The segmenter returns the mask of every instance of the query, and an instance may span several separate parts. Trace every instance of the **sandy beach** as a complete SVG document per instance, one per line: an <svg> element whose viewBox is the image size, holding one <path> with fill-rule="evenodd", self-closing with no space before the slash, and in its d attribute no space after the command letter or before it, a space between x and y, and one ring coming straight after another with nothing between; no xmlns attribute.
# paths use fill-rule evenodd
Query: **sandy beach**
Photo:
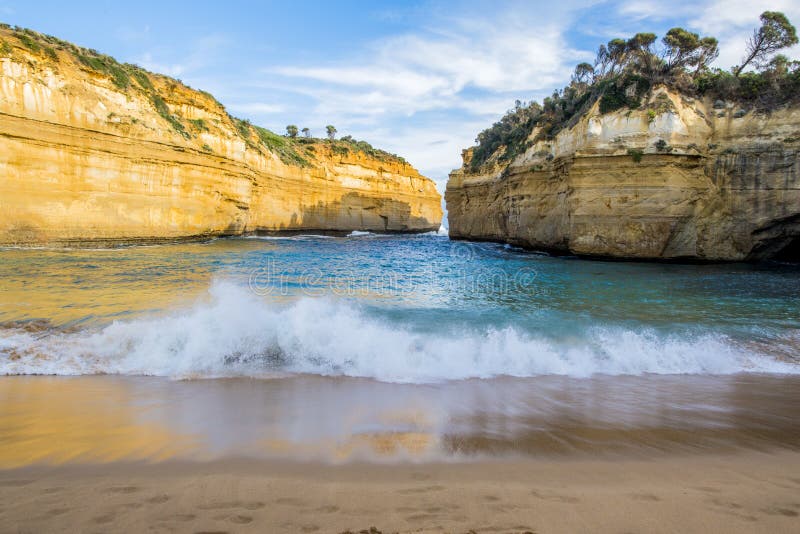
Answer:
<svg viewBox="0 0 800 534"><path fill-rule="evenodd" d="M0 10L0 534L300 534L717 534L800 534L800 36L800 0L764 2L610 0L599 2L462 1L145 3L9 1Z"/></svg>
<svg viewBox="0 0 800 534"><path fill-rule="evenodd" d="M170 462L151 464L127 463L54 467L30 467L0 472L0 532L277 532L357 532L374 527L382 532L514 533L599 532L796 532L800 525L800 452L777 451L667 458L652 461L532 460L449 464L437 463L392 465L354 464L336 466L313 463L288 463L234 459L205 463Z"/></svg>
<svg viewBox="0 0 800 534"><path fill-rule="evenodd" d="M357 533L374 527L381 532L511 533L600 532L796 532L800 526L800 450L797 427L796 379L789 377L623 377L584 379L547 378L461 382L434 386L386 384L367 380L313 377L184 381L100 376L96 377L4 377L0 383L0 532L284 532Z"/></svg>

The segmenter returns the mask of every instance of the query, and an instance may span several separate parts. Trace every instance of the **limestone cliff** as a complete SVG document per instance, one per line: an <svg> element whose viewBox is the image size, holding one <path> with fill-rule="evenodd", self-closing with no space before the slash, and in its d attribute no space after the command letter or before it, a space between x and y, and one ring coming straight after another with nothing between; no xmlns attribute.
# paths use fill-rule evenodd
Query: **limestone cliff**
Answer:
<svg viewBox="0 0 800 534"><path fill-rule="evenodd" d="M464 151L465 165L450 174L446 196L451 238L501 241L532 248L579 255L638 259L745 260L800 256L800 107L786 107L767 113L744 109L732 103L688 98L662 86L653 90L640 109L601 114L597 103L570 128L561 131L549 140L538 139L537 131L531 132L531 147L507 164L499 165L496 158L474 172L469 165L471 150Z"/></svg>
<svg viewBox="0 0 800 534"><path fill-rule="evenodd" d="M135 66L119 64L111 58L35 32L4 27L0 29L0 245L65 244L108 244L167 240L259 232L324 230L425 231L438 229L441 218L440 198L433 183L401 159L363 144L313 139L290 140L231 117L211 95L190 88L175 79L149 73Z"/></svg>

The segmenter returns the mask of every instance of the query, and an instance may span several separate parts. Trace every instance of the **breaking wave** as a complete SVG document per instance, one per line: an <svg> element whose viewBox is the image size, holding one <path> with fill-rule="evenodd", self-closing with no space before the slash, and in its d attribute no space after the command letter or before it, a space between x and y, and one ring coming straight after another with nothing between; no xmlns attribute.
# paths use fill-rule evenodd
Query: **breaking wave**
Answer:
<svg viewBox="0 0 800 534"><path fill-rule="evenodd" d="M582 377L595 374L634 375L647 373L670 374L728 374L742 372L799 373L800 366L738 343L721 334L668 335L645 329L635 330L618 327L595 327L564 341L535 336L512 328L430 333L372 316L367 310L346 301L306 298L284 305L263 300L242 287L224 281L211 284L209 297L189 308L157 316L114 322L98 330L62 331L15 327L0 329L0 374L108 374L147 375L183 378L234 376L269 376L296 373L368 377L384 381L420 383L507 375L520 377L552 374Z"/></svg>

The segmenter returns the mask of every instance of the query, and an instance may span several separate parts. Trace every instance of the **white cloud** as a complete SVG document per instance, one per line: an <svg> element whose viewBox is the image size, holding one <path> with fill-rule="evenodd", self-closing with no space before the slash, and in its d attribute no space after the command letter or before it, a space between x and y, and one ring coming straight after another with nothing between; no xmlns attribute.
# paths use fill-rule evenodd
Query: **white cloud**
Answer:
<svg viewBox="0 0 800 534"><path fill-rule="evenodd" d="M190 73L199 71L209 66L219 54L220 50L229 40L226 36L219 34L212 34L197 39L191 43L190 48L191 52L179 61L166 61L157 58L165 56L173 56L171 49L146 52L134 59L134 62L151 71L168 75L174 77L179 77Z"/></svg>
<svg viewBox="0 0 800 534"><path fill-rule="evenodd" d="M357 47L345 56L298 61L266 65L243 59L236 75L218 76L226 56L218 51L227 40L213 35L200 39L183 58L170 49L153 49L140 60L149 69L189 78L192 83L221 97L232 111L280 131L287 122L307 127L322 133L325 124L336 124L342 135L349 134L407 158L424 173L434 178L442 191L448 171L460 165L461 150L473 144L476 134L499 118L518 99L540 99L566 83L575 63L592 59L598 43L610 37L665 27L669 21L720 39L721 56L716 64L726 68L740 61L748 35L758 24L758 14L767 9L784 11L795 22L800 21L800 4L795 0L774 0L768 3L755 0L674 0L667 5L655 0L564 0L557 2L500 2L489 7L481 2L444 12L430 3L412 9L423 25L406 33L391 35ZM375 15L400 21L411 15L405 12Z"/></svg>
<svg viewBox="0 0 800 534"><path fill-rule="evenodd" d="M178 77L184 74L187 70L186 64L178 63L165 63L155 60L152 53L147 52L138 57L134 61L134 63L139 65L150 71L173 77Z"/></svg>
<svg viewBox="0 0 800 534"><path fill-rule="evenodd" d="M566 38L566 31L574 21L578 9L594 2L567 0L556 4L506 3L493 6L491 10L481 4L473 11L458 9L458 15L427 14L425 27L413 32L383 38L338 61L275 66L262 69L262 79L256 83L264 90L290 92L312 102L312 106L297 110L291 121L318 129L325 123L335 123L340 130L402 155L425 173L436 179L442 189L448 171L460 165L460 150L473 144L475 136L511 107L515 99L541 98L567 82L574 64L593 57L593 53L572 48Z"/></svg>
<svg viewBox="0 0 800 534"><path fill-rule="evenodd" d="M652 20L661 20L689 15L697 10L695 2L683 4L673 1L667 7L663 1L649 0L631 0L622 3L618 10L619 14L636 21L645 19Z"/></svg>
<svg viewBox="0 0 800 534"><path fill-rule="evenodd" d="M299 67L287 66L269 69L269 73L297 80L295 88L319 99L318 112L329 114L342 114L352 110L358 114L379 116L388 113L409 114L434 109L475 107L476 99L466 97L463 93L469 90L529 93L537 91L547 91L565 82L574 62L587 58L586 53L569 48L564 37L564 22L525 18L506 13L492 20L458 19L447 21L448 31L432 31L391 37L374 44L367 53L336 65Z"/></svg>

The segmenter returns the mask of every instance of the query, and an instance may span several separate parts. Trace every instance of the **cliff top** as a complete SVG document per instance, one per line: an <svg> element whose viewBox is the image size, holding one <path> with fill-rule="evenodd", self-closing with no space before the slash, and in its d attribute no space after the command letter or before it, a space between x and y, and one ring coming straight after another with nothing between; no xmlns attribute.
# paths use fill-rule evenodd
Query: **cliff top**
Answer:
<svg viewBox="0 0 800 534"><path fill-rule="evenodd" d="M469 170L478 172L485 164L506 164L539 141L553 139L558 132L573 126L599 103L598 110L603 114L627 108L633 110L652 100L652 91L659 86L665 86L685 96L725 102L734 102L748 109L767 111L800 102L800 62L774 53L798 42L796 31L782 13L766 12L761 15L761 24L748 42L747 53L740 64L727 71L709 66L719 54L717 40L712 37L701 37L682 28L671 28L658 45L656 34L639 33L628 39L614 39L599 47L594 64L582 63L576 66L569 85L547 97L542 103L518 101L500 120L477 136L475 145L466 159ZM748 66L756 66L756 71L744 71ZM648 113L659 114L659 109L648 109Z"/></svg>
<svg viewBox="0 0 800 534"><path fill-rule="evenodd" d="M313 165L319 156L364 157L404 168L406 173L412 169L403 157L376 148L365 141L358 141L349 136L338 139L284 136L232 116L210 93L192 88L177 79L151 72L137 65L119 62L112 57L33 30L0 23L0 58L10 58L28 66L36 73L55 72L72 79L87 77L131 98L147 101L166 127L171 130L177 140L209 152L213 151L203 140L203 133L218 133L227 138L238 137L248 149L261 153L272 152L285 164L304 167ZM145 124L142 117L112 112L106 117L109 124L124 128L129 135L146 137L152 127Z"/></svg>

